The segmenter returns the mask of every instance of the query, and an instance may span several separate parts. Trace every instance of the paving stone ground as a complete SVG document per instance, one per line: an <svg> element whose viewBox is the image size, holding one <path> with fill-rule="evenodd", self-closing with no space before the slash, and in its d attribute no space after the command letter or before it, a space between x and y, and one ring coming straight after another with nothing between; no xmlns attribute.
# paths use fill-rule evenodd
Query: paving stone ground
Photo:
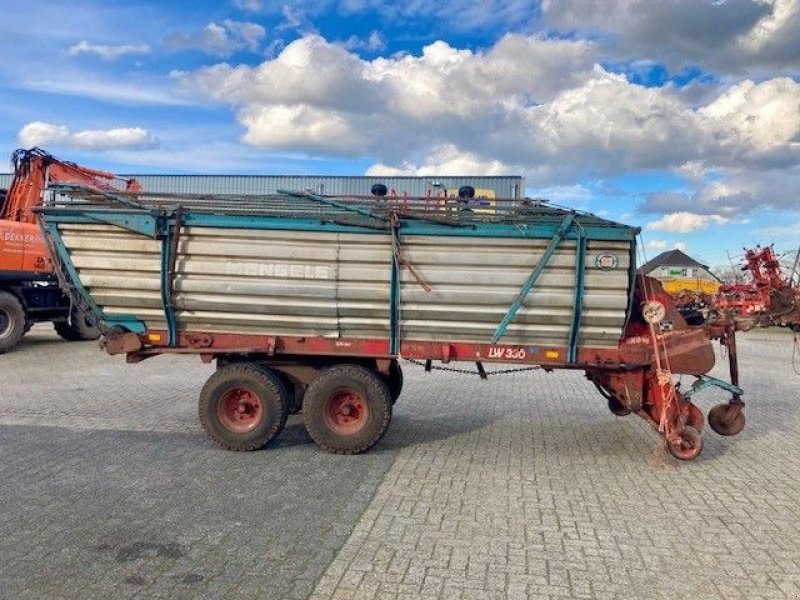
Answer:
<svg viewBox="0 0 800 600"><path fill-rule="evenodd" d="M306 598L365 508L398 450L388 445L375 452L355 457L337 457L320 452L306 435L299 419L292 417L280 438L268 451L239 454L216 449L200 429L196 414L196 397L213 368L189 357L162 357L133 366L99 351L95 342L65 344L57 340L45 326L37 326L18 349L0 359L0 599L229 598Z"/></svg>
<svg viewBox="0 0 800 600"><path fill-rule="evenodd" d="M43 326L36 326L15 352L0 357L0 598L596 598L800 598L800 377L792 372L792 336L758 332L743 336L740 346L749 425L740 436L724 439L707 429L703 454L693 463L678 463L660 448L656 434L638 417L616 418L581 374L535 372L481 380L445 371L427 375L416 365L405 364L406 386L387 437L371 452L357 457L327 456L309 442L296 416L273 447L246 455L218 450L203 436L196 418L196 396L212 368L192 358L160 357L133 366L99 352L94 343L62 344ZM725 397L713 391L697 398L705 411Z"/></svg>
<svg viewBox="0 0 800 600"><path fill-rule="evenodd" d="M736 438L723 438L706 429L704 453L693 463L678 463L659 447L655 434L640 418L614 418L580 374L539 372L478 383L446 375L430 386L420 380L401 406L409 418L439 420L454 427L455 433L419 445L410 437L349 538L316 587L313 598L734 598L800 598L800 377L792 372L792 336L752 333L743 338L739 352L747 395L748 428ZM696 397L705 410L726 398L719 392Z"/></svg>

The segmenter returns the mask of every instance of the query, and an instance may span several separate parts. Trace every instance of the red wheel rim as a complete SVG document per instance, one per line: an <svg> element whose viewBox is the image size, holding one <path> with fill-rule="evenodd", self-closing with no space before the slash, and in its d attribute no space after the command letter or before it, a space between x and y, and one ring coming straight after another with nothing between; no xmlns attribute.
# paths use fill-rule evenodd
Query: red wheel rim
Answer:
<svg viewBox="0 0 800 600"><path fill-rule="evenodd" d="M682 439L680 443L676 443L673 447L676 456L680 458L690 458L694 456L696 452L696 446L691 441Z"/></svg>
<svg viewBox="0 0 800 600"><path fill-rule="evenodd" d="M231 432L242 434L253 430L261 421L263 413L263 404L258 394L247 388L234 388L223 395L218 405L218 418L222 425Z"/></svg>
<svg viewBox="0 0 800 600"><path fill-rule="evenodd" d="M326 402L324 417L326 424L336 435L353 435L365 427L369 417L369 407L363 396L353 390L342 390L331 395Z"/></svg>
<svg viewBox="0 0 800 600"><path fill-rule="evenodd" d="M692 431L683 430L679 438L670 443L670 450L675 457L684 460L690 460L698 456L702 447L702 441L698 433L696 436Z"/></svg>

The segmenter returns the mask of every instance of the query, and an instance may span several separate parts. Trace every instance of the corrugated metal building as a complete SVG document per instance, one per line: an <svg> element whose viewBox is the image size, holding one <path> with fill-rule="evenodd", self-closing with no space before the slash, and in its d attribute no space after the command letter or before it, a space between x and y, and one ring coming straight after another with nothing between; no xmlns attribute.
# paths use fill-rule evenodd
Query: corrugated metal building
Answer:
<svg viewBox="0 0 800 600"><path fill-rule="evenodd" d="M363 176L294 176L272 175L159 175L136 174L119 176L127 178L135 177L145 190L169 193L248 194L265 194L274 193L281 189L296 191L311 191L315 193L335 195L368 195L373 184L382 183L395 195L421 196L456 195L459 187L466 185L474 187L478 195L500 198L518 198L524 195L524 179L519 176L451 176L401 177ZM0 174L0 188L7 188L11 180L11 174Z"/></svg>

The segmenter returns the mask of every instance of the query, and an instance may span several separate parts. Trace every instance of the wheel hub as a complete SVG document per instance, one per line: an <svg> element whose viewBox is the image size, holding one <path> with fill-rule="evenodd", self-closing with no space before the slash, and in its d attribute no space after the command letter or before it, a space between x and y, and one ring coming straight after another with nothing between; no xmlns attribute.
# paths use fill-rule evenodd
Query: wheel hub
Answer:
<svg viewBox="0 0 800 600"><path fill-rule="evenodd" d="M367 403L359 393L351 390L336 392L328 400L325 412L325 421L329 428L339 435L352 435L361 430L367 423L369 415L369 408Z"/></svg>
<svg viewBox="0 0 800 600"><path fill-rule="evenodd" d="M256 428L263 416L263 404L259 396L253 391L247 388L234 388L223 395L218 405L218 414L219 420L227 430L237 433L246 433Z"/></svg>

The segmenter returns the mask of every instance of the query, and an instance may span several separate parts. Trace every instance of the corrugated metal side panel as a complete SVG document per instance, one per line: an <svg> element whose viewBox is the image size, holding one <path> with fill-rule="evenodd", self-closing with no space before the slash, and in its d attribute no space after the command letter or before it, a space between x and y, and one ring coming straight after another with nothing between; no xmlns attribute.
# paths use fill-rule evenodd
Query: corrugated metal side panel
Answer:
<svg viewBox="0 0 800 600"><path fill-rule="evenodd" d="M175 300L180 328L206 331L341 337L382 338L389 336L391 243L387 235L218 229L193 227L182 230L176 267ZM400 339L487 343L547 245L547 240L407 236L402 239L403 253L433 290L426 293L406 269L401 269ZM152 328L166 327L160 296L160 242L111 226L62 224L59 228L84 285L108 314L133 314ZM537 346L565 346L568 342L574 302L576 242L565 240L557 250L502 339L503 343ZM587 245L585 288L579 343L587 346L614 347L621 336L628 299L629 244L625 243L590 241ZM616 268L603 272L595 262L598 255L611 253L619 259Z"/></svg>
<svg viewBox="0 0 800 600"><path fill-rule="evenodd" d="M490 239L408 236L401 240L405 254L432 290L426 293L406 268L401 271L401 339L487 343L546 248L548 240ZM566 346L568 342L574 304L576 245L574 241L564 241L552 257L502 339L502 343L538 346ZM615 346L621 336L628 296L627 254L620 256L618 269L605 272L596 268L593 261L596 254L617 248L614 244L590 242L587 257L586 292L582 314L580 343L595 346Z"/></svg>
<svg viewBox="0 0 800 600"><path fill-rule="evenodd" d="M12 179L12 174L0 173L0 189L8 189L11 183Z"/></svg>
<svg viewBox="0 0 800 600"><path fill-rule="evenodd" d="M363 338L385 338L389 336L391 244L388 236L285 231L237 230L192 227L184 229L179 246L175 285L179 327L206 331Z"/></svg>
<svg viewBox="0 0 800 600"><path fill-rule="evenodd" d="M616 347L618 341L621 337L629 302L629 279L631 244L627 242L595 241L587 241L585 269L585 285L584 308L581 314L581 322L580 335L578 340L579 346L608 347ZM605 272L597 265L597 257L606 254L613 255L617 260L617 267Z"/></svg>
<svg viewBox="0 0 800 600"><path fill-rule="evenodd" d="M152 328L164 328L166 324L160 293L160 259L161 243L117 227L102 225L83 225L61 224L59 230L82 283L105 313L111 315L134 315Z"/></svg>
<svg viewBox="0 0 800 600"><path fill-rule="evenodd" d="M183 228L179 245L174 291L179 328L203 331L364 338L386 338L389 334L389 316L391 245L389 236L301 232ZM60 225L62 236L83 284L106 313L135 315L151 328L164 328L165 322L160 293L160 242L115 227L94 225Z"/></svg>
<svg viewBox="0 0 800 600"><path fill-rule="evenodd" d="M497 197L517 197L524 192L524 179L517 176L482 177L478 176L442 177L437 176L421 177L339 176L296 176L196 175L134 175L123 175L136 178L145 190L169 193L208 194L270 194L282 189L301 191L309 190L316 193L335 195L369 195L372 184L382 183L399 195L419 196L436 195L440 192L457 190L460 186L468 185L478 189L493 189Z"/></svg>

